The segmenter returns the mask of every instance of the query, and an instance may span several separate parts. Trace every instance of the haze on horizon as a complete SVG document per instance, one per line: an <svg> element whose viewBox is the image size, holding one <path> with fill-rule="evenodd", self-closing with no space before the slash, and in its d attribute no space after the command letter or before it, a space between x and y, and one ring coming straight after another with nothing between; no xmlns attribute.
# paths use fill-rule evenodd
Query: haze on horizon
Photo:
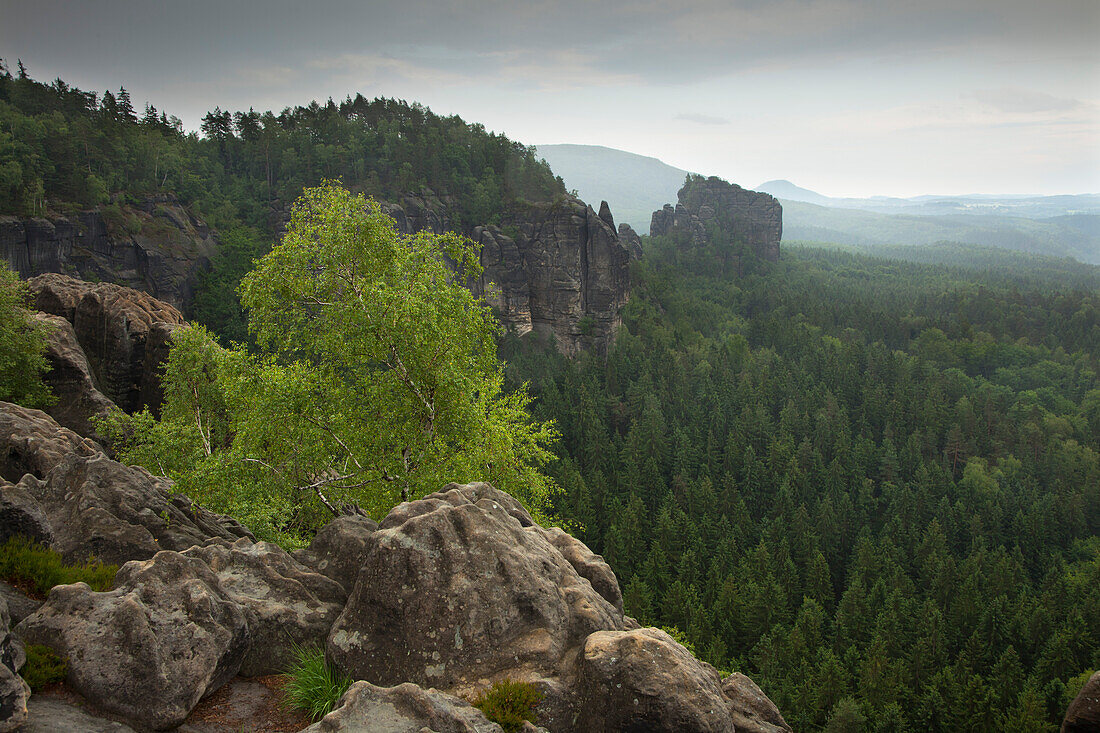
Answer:
<svg viewBox="0 0 1100 733"><path fill-rule="evenodd" d="M1046 194L1100 192L1100 4L1093 0L928 0L918 3L890 0L699 0L679 5L641 0L518 2L322 1L140 3L135 0L107 0L97 3L0 0L0 55L13 69L20 58L34 78L47 82L58 76L81 88L98 91L126 86L139 110L147 102L180 118L192 130L212 108L271 110L360 93L419 101L441 114L456 114L527 144L572 143L602 145L655 157L677 167L717 175L746 186L781 178L829 196L949 194Z"/></svg>

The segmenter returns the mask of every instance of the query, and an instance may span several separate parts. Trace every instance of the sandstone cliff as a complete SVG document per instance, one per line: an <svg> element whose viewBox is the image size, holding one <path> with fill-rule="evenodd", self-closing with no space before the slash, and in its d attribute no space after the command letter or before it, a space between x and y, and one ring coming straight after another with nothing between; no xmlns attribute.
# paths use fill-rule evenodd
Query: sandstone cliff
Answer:
<svg viewBox="0 0 1100 733"><path fill-rule="evenodd" d="M208 266L218 247L214 232L170 195L156 195L132 206L80 212L71 218L62 217L22 219L10 216L0 216L0 254L24 279L45 273L62 273L88 280L110 282L135 288L181 308L189 303L199 273Z"/></svg>
<svg viewBox="0 0 1100 733"><path fill-rule="evenodd" d="M670 203L652 214L650 234L654 236L670 235L678 231L687 233L694 245L746 245L757 257L771 262L778 261L780 240L782 235L782 207L776 199L768 194L747 190L718 178L695 176L688 180L678 193L678 203L674 208ZM720 237L722 241L714 241L715 237Z"/></svg>

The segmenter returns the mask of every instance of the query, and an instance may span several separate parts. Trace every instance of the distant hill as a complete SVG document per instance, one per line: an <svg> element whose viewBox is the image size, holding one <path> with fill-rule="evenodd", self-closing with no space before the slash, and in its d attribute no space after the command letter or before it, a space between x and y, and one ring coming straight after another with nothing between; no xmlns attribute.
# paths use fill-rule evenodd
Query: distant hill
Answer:
<svg viewBox="0 0 1100 733"><path fill-rule="evenodd" d="M833 199L805 188L798 186L787 180L771 180L756 186L754 190L770 194L779 199L810 203L825 206L831 205Z"/></svg>
<svg viewBox="0 0 1100 733"><path fill-rule="evenodd" d="M581 198L597 206L602 199L607 201L617 223L626 222L641 234L648 234L652 212L660 208L666 203L675 203L677 194L689 172L669 165L655 158L601 146L565 144L536 145L536 154L547 161L556 175L562 178L567 189L576 189Z"/></svg>

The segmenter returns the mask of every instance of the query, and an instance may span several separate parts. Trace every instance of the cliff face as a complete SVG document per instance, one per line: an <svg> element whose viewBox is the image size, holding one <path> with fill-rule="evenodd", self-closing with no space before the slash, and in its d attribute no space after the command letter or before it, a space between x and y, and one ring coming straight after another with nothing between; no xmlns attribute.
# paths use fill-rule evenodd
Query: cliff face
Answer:
<svg viewBox="0 0 1100 733"><path fill-rule="evenodd" d="M746 245L760 258L772 262L778 261L780 240L782 235L782 207L776 199L768 194L747 190L716 177L693 177L678 192L678 203L674 208L670 203L653 213L650 232L652 236L668 235L675 230L688 231L694 245L739 243ZM721 232L724 242L711 242L713 232Z"/></svg>
<svg viewBox="0 0 1100 733"><path fill-rule="evenodd" d="M10 216L0 216L0 254L24 279L50 272L72 275L81 279L110 282L138 289L178 307L190 302L197 275L206 268L218 248L213 231L189 212L171 195L148 197L143 203L122 209L124 221L112 221L100 211L81 212L72 217L22 219Z"/></svg>
<svg viewBox="0 0 1100 733"><path fill-rule="evenodd" d="M579 199L569 198L554 203L530 204L504 214L501 226L479 226L465 233L482 246L481 263L485 270L478 282L470 284L475 293L483 295L496 310L505 326L519 335L530 333L554 337L561 352L571 355L583 350L606 351L620 320L619 312L627 297L629 283L628 266L631 257L639 254L630 238L621 238L605 201L599 213ZM401 231L409 233L426 229L439 232L451 226L445 205L437 199L405 196L400 205L386 204L383 210L395 219Z"/></svg>

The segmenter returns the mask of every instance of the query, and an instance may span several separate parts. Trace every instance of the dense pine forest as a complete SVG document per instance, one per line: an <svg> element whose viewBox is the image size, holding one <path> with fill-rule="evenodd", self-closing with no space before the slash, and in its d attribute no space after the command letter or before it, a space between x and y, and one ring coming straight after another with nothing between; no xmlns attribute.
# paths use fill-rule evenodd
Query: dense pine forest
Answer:
<svg viewBox="0 0 1100 733"><path fill-rule="evenodd" d="M697 653L720 669L750 673L798 731L1052 731L1079 687L1100 662L1100 268L956 245L866 253L787 244L779 264L739 261L740 278L720 265L730 253L673 238L649 238L632 274L632 295L611 353L565 359L550 346L506 337L501 346L512 387L529 381L537 420L555 420L562 435L551 471L561 489L554 507L558 519L609 560L622 585L627 611L644 623L675 628ZM389 199L410 192L444 198L457 227L494 221L509 205L564 195L564 185L533 150L476 125L397 100L353 98L271 112L212 110L197 135L152 106L137 111L125 90L100 94L32 80L22 67L0 70L0 213L37 217L96 206L125 227L127 203L158 192L175 196L219 230L222 252L196 294L190 315L228 342L248 337L235 289L255 258L267 251L302 187L338 177L351 190Z"/></svg>
<svg viewBox="0 0 1100 733"><path fill-rule="evenodd" d="M542 417L557 420L564 436L555 473L566 494L559 511L582 528L584 540L606 556L623 584L627 610L645 623L677 627L700 655L722 669L744 671L760 684L796 730L1053 731L1074 693L1100 663L1100 271L1074 263L1033 259L1029 276L1003 266L1005 259L978 248L954 248L959 267L920 265L814 248L787 248L782 262L735 281L713 269L711 254L662 238L648 241L617 342L607 359L566 360L511 341L505 349L514 380L530 380Z"/></svg>

